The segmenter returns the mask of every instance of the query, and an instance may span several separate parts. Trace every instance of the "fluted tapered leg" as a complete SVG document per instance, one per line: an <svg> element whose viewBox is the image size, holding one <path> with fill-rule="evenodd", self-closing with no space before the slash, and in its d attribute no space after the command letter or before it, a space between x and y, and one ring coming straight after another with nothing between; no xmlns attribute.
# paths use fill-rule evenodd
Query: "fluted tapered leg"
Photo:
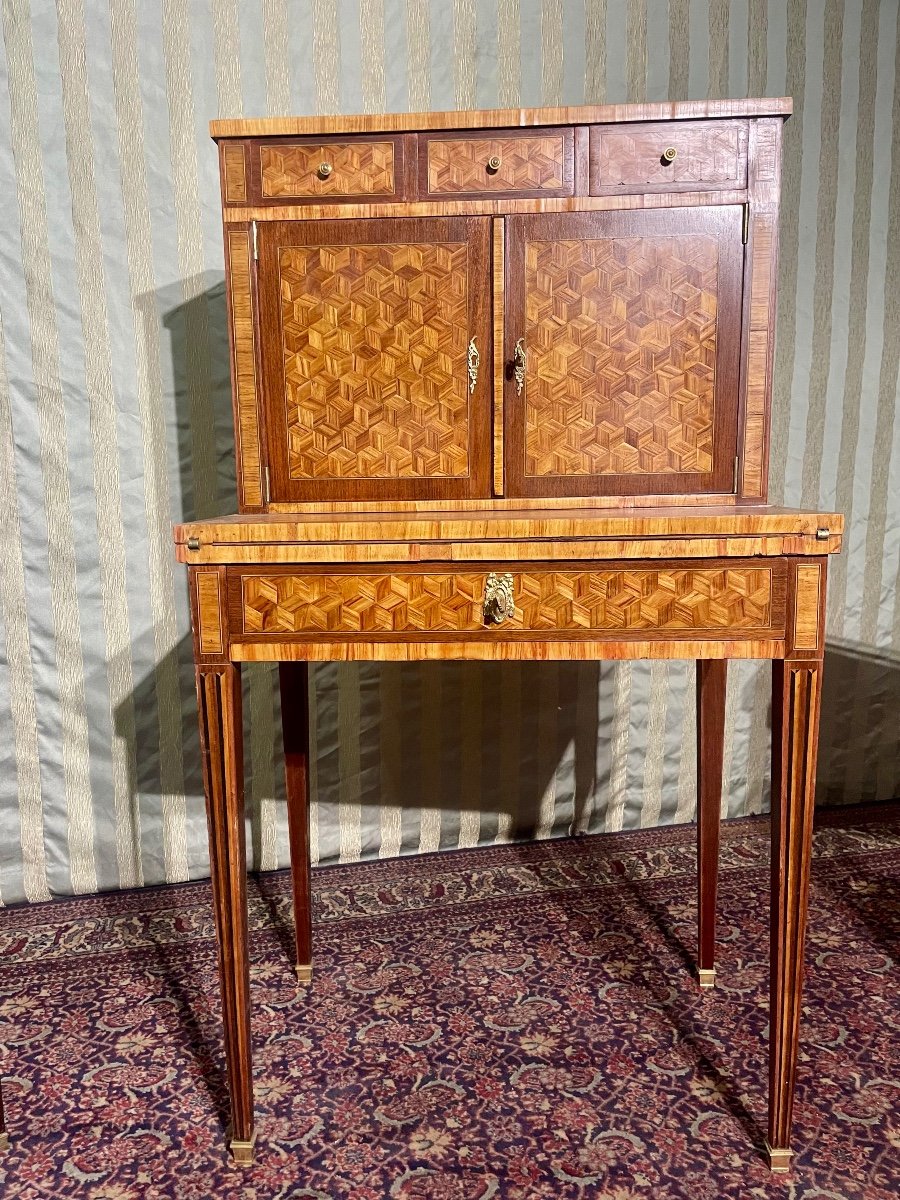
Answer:
<svg viewBox="0 0 900 1200"><path fill-rule="evenodd" d="M773 728L771 832L772 844L771 910L770 1075L768 1150L771 1169L782 1171L789 1169L792 1113L798 1052L813 819L815 778L822 667L819 661L773 662Z"/></svg>
<svg viewBox="0 0 900 1200"><path fill-rule="evenodd" d="M721 799L722 793L727 667L727 660L697 660L697 756L698 797L697 806L698 900L698 975L701 988L714 987L717 887Z"/></svg>
<svg viewBox="0 0 900 1200"><path fill-rule="evenodd" d="M280 666L280 681L286 788L296 947L296 972L300 982L309 982L312 974L312 941L309 845L309 746L308 665L304 662L282 662Z"/></svg>
<svg viewBox="0 0 900 1200"><path fill-rule="evenodd" d="M212 884L216 922L225 1048L231 1101L230 1149L236 1162L251 1163L255 1138L253 1107L251 1028L250 1024L246 870L240 668L232 663L197 668L197 681L201 743L209 835Z"/></svg>

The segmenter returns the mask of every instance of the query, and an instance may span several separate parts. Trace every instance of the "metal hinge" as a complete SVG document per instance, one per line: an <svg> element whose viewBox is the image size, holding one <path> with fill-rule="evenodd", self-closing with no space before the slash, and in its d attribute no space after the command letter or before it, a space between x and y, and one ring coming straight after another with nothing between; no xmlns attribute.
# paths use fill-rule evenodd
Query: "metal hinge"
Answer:
<svg viewBox="0 0 900 1200"><path fill-rule="evenodd" d="M742 224L742 243L747 245L749 233L749 219L750 207L749 203L744 203L743 207Z"/></svg>
<svg viewBox="0 0 900 1200"><path fill-rule="evenodd" d="M266 503L268 504L271 499L270 484L270 475L269 466L265 465L263 469L264 497Z"/></svg>
<svg viewBox="0 0 900 1200"><path fill-rule="evenodd" d="M254 261L258 261L258 230L257 221L253 220L251 224L252 230L252 256Z"/></svg>
<svg viewBox="0 0 900 1200"><path fill-rule="evenodd" d="M187 548L191 551L198 551L201 547L200 537L192 536L187 539Z"/></svg>
<svg viewBox="0 0 900 1200"><path fill-rule="evenodd" d="M732 492L737 495L738 487L739 457L735 455L733 467L733 479Z"/></svg>

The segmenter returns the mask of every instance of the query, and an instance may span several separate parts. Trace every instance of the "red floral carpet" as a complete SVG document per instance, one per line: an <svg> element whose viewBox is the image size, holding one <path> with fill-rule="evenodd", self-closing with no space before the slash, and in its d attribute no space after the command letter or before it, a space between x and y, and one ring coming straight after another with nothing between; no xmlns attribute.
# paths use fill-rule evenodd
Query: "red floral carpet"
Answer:
<svg viewBox="0 0 900 1200"><path fill-rule="evenodd" d="M0 937L0 1038L8 1049L2 1061L12 1148L0 1161L0 1191L7 1200L36 1197L123 1200L307 1197L316 1200L487 1200L491 1198L784 1198L788 1200L895 1200L900 1193L900 984L894 963L900 925L900 806L828 815L817 831L803 1051L796 1116L796 1163L790 1177L772 1177L760 1156L765 1120L768 824L753 819L725 825L722 858L720 987L702 995L690 974L695 925L693 827L480 850L322 870L316 873L316 975L311 989L295 988L289 956L288 879L283 873L251 883L255 1060L259 1134L257 1163L249 1170L231 1167L222 1148L223 1076L210 894L204 883L50 903L3 913Z"/></svg>

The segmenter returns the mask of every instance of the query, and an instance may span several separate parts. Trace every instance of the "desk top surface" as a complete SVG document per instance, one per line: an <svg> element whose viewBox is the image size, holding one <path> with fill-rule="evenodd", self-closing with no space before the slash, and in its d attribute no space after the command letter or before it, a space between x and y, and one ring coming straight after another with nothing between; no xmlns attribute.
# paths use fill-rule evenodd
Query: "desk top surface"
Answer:
<svg viewBox="0 0 900 1200"><path fill-rule="evenodd" d="M674 101L585 106L468 110L452 110L443 112L322 115L317 116L217 119L210 122L210 133L213 138L321 135L327 133L365 133L389 131L516 127L562 124L600 124L625 122L754 117L763 116L788 117L793 109L791 97L766 97L747 99Z"/></svg>
<svg viewBox="0 0 900 1200"><path fill-rule="evenodd" d="M336 560L348 557L338 547L363 546L373 557L392 556L392 548L412 544L435 544L585 542L586 557L596 552L596 545L609 540L611 552L631 557L627 547L633 541L638 554L659 557L680 553L685 545L695 542L711 545L707 553L721 555L766 553L827 554L839 551L844 517L835 513L770 506L713 506L612 509L581 504L530 508L512 501L486 501L450 506L420 504L386 510L375 505L313 505L290 512L238 515L184 523L174 526L177 558L188 563L217 561L216 551L237 547L284 552L286 561L304 546L315 547L317 561L333 546Z"/></svg>

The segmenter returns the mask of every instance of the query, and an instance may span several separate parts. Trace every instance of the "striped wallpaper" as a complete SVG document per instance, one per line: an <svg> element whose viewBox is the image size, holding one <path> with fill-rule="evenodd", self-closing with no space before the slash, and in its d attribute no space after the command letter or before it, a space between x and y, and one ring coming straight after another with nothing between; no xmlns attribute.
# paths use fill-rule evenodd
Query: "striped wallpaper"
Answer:
<svg viewBox="0 0 900 1200"><path fill-rule="evenodd" d="M773 454L773 500L838 507L848 515L847 549L832 569L820 779L821 799L837 803L897 794L900 693L900 424L896 417L900 337L900 86L897 0L236 0L2 0L2 63L0 285L0 902L204 876L207 862L184 573L172 560L170 523L235 508L216 156L206 131L210 117L793 94L797 113L787 126ZM318 861L398 854L523 836L644 826L692 818L695 792L692 667L666 664L323 666L315 670L313 852ZM247 756L252 862L266 869L285 864L287 848L273 672L246 671ZM762 810L767 797L768 669L744 663L730 669L726 806L731 815Z"/></svg>

